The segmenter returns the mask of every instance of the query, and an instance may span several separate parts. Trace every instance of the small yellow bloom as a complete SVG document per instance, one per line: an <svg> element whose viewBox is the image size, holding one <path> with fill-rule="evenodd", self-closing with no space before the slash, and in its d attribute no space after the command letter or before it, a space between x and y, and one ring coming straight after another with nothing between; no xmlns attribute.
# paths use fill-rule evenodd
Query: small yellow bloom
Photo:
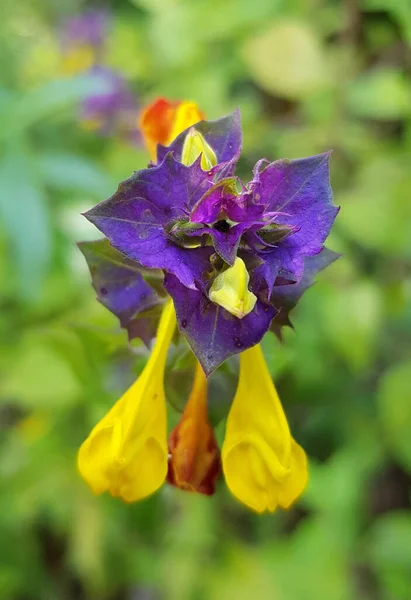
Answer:
<svg viewBox="0 0 411 600"><path fill-rule="evenodd" d="M230 491L243 503L258 513L273 512L278 506L287 510L305 489L308 479L307 459L304 451L293 439L280 401L266 365L261 347L258 345L243 352L240 356L240 375L237 391L227 420L226 433L222 451L223 472Z"/></svg>
<svg viewBox="0 0 411 600"><path fill-rule="evenodd" d="M220 453L214 433L208 417L207 396L207 380L201 365L197 362L194 384L189 398L180 421L173 430L169 438L169 446L170 456L169 461L168 482L181 489L209 495L214 494L216 482L221 473Z"/></svg>
<svg viewBox="0 0 411 600"><path fill-rule="evenodd" d="M212 148L206 141L200 132L196 131L195 128L191 128L188 133L185 139L182 151L182 163L189 166L194 163L201 153L201 168L206 172L217 164L217 158Z"/></svg>
<svg viewBox="0 0 411 600"><path fill-rule="evenodd" d="M171 299L163 310L158 329L156 341L150 357L141 375L106 415L94 428L79 450L78 459L78 467L81 475L95 493L99 494L107 491L113 496L120 497L127 502L134 502L151 494L159 488L166 478L168 454L167 441L166 408L163 378L167 353L176 325L176 318L173 304Z"/></svg>
<svg viewBox="0 0 411 600"><path fill-rule="evenodd" d="M61 62L61 70L63 74L69 76L87 72L92 67L95 62L95 53L93 47L90 45L80 45L68 50L64 55Z"/></svg>
<svg viewBox="0 0 411 600"><path fill-rule="evenodd" d="M249 290L248 286L250 278L244 262L241 258L236 257L234 264L226 270L220 273L214 280L209 292L209 297L211 301L221 306L230 313L240 319L244 317L253 310L257 299L254 293Z"/></svg>
<svg viewBox="0 0 411 600"><path fill-rule="evenodd" d="M84 130L89 131L97 131L103 128L104 124L104 119L100 117L96 116L95 117L84 119L81 120L81 125Z"/></svg>
<svg viewBox="0 0 411 600"><path fill-rule="evenodd" d="M182 102L171 102L163 98L159 98L144 109L140 117L139 124L141 130L147 147L150 153L152 160L156 160L156 152L157 144L161 144L167 146L183 131L203 119L204 115L195 103L186 101Z"/></svg>

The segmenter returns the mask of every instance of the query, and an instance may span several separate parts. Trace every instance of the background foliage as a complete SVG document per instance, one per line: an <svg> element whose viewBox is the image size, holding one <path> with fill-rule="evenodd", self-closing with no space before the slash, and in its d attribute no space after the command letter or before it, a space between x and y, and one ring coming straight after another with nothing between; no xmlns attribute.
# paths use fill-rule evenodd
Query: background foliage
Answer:
<svg viewBox="0 0 411 600"><path fill-rule="evenodd" d="M61 78L59 28L63 19L92 6L75 0L5 0L0 21L0 477L0 596L2 600L133 600L244 600L252 597L267 600L408 600L411 596L411 199L411 5L409 0L118 0L107 3L112 19L105 61L125 75L141 106L159 95L197 101L211 119L241 107L245 138L241 171L247 176L257 158L300 157L333 148L332 182L341 211L328 245L345 256L325 271L294 312L295 333L287 330L283 347L268 333L263 346L297 440L306 448L311 460L311 485L299 504L288 513L259 517L245 511L222 486L211 500L165 487L149 500L129 507L109 497L93 497L75 472L76 450L92 426L135 377L147 356L143 347L130 348L114 317L95 301L85 264L74 242L97 235L79 214L114 191L116 183L147 162L145 149L122 140L120 134L102 138L80 127L79 103L99 86L89 77ZM182 360L169 375L170 394L176 395Z"/></svg>

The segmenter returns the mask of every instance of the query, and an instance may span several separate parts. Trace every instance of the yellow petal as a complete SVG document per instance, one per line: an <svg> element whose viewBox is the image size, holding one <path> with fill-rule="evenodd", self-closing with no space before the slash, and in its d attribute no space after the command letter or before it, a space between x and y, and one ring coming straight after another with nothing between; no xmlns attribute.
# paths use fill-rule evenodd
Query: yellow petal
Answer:
<svg viewBox="0 0 411 600"><path fill-rule="evenodd" d="M174 102L163 98L159 98L143 109L139 119L139 125L146 145L150 152L152 160L156 161L157 148L157 144L161 144L167 146L181 133L186 129L203 119L204 115L195 103L191 102Z"/></svg>
<svg viewBox="0 0 411 600"><path fill-rule="evenodd" d="M166 477L168 453L167 444L166 407L163 379L167 352L175 329L176 319L172 301L168 301L160 320L155 345L146 366L138 380L133 384L94 428L79 450L78 459L78 467L82 476L96 494L108 491L114 496L118 496L128 502L133 502L151 494L162 485Z"/></svg>
<svg viewBox="0 0 411 600"><path fill-rule="evenodd" d="M202 112L194 102L183 101L177 106L172 124L168 137L167 144L168 145L181 133L191 126L194 125L204 118L204 116Z"/></svg>
<svg viewBox="0 0 411 600"><path fill-rule="evenodd" d="M282 406L267 368L261 348L258 344L240 355L240 375L237 391L227 421L225 440L222 449L223 470L229 490L243 503L258 513L274 511L278 505L287 509L304 490L308 477L306 456L303 450L292 438Z"/></svg>
<svg viewBox="0 0 411 600"><path fill-rule="evenodd" d="M250 278L244 262L241 258L236 257L234 264L226 270L220 273L214 280L209 292L209 297L211 301L221 306L231 314L241 319L251 312L254 308L257 299L254 293L249 290L248 286Z"/></svg>

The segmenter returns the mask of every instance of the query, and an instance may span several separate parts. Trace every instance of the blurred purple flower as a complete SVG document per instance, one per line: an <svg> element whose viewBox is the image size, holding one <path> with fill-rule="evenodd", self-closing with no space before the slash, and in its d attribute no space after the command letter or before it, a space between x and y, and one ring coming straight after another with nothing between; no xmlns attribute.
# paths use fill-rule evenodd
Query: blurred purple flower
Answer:
<svg viewBox="0 0 411 600"><path fill-rule="evenodd" d="M104 136L119 135L133 144L141 142L137 126L138 105L135 98L121 72L112 70L104 65L104 55L106 47L106 40L110 25L110 17L108 11L95 9L70 18L63 25L61 35L62 59L61 68L64 74L69 75L83 74L92 75L101 79L104 85L105 91L91 95L83 102L80 113L80 120L83 127Z"/></svg>
<svg viewBox="0 0 411 600"><path fill-rule="evenodd" d="M61 33L62 46L63 54L76 47L90 47L97 51L102 49L109 29L110 20L108 12L104 10L98 10L90 10L82 14L71 17L64 22Z"/></svg>
<svg viewBox="0 0 411 600"><path fill-rule="evenodd" d="M140 137L137 127L137 118L138 108L136 100L127 83L119 73L104 67L94 67L90 72L91 74L102 79L107 86L107 91L88 97L83 103L81 113L81 120L84 128L97 132L101 135L107 136L111 135L118 134L129 142L136 143L140 142Z"/></svg>

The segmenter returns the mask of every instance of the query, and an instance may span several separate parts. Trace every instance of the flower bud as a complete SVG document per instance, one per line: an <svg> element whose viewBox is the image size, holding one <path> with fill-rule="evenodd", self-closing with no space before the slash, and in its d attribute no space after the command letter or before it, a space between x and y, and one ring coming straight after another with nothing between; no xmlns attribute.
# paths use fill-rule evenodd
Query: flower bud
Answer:
<svg viewBox="0 0 411 600"><path fill-rule="evenodd" d="M201 167L204 171L208 171L217 164L216 154L200 132L196 131L193 126L189 131L185 139L182 151L182 163L188 166L194 163L201 153Z"/></svg>
<svg viewBox="0 0 411 600"><path fill-rule="evenodd" d="M207 381L201 366L198 362L192 391L180 421L171 434L169 440L169 459L168 482L182 490L198 492L207 495L214 494L216 481L221 473L220 454L213 430L208 418L207 409Z"/></svg>

